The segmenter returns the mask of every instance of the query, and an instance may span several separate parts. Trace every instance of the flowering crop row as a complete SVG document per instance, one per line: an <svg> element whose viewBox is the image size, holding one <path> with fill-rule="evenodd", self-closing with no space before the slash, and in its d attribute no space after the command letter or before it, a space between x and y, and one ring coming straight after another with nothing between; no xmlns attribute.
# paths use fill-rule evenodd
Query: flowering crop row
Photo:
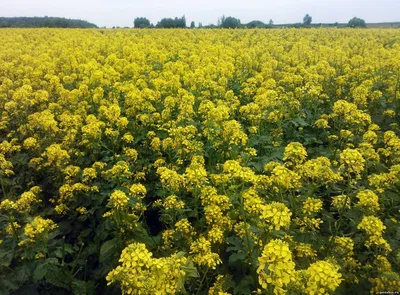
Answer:
<svg viewBox="0 0 400 295"><path fill-rule="evenodd" d="M358 294L400 291L400 228L399 224L400 194L400 35L398 30L311 29L307 30L118 30L0 29L0 191L0 295L19 291L23 294L189 294Z"/></svg>

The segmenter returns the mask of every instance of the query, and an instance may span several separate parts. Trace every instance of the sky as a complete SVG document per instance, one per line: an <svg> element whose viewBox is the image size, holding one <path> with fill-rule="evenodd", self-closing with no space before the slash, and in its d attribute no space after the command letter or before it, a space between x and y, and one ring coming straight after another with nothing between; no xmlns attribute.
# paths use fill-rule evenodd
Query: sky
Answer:
<svg viewBox="0 0 400 295"><path fill-rule="evenodd" d="M367 23L400 21L400 0L270 0L199 0L195 1L183 0L172 1L164 0L36 0L0 0L0 16L8 17L19 16L54 16L85 20L94 23L100 27L111 27L115 26L126 27L132 27L134 18L139 17L146 17L155 25L162 17L179 17L185 15L188 26L192 20L197 24L202 21L203 25L216 24L221 15L238 17L243 24L253 20L260 20L267 23L271 19L277 24L302 22L304 15L308 13L313 17L313 23L323 23L346 22L355 16L363 18Z"/></svg>

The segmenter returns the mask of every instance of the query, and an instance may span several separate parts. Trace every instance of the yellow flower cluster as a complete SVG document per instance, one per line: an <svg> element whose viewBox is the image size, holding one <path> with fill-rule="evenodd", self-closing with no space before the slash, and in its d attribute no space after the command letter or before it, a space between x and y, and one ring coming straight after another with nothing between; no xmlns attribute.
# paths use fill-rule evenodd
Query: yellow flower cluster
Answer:
<svg viewBox="0 0 400 295"><path fill-rule="evenodd" d="M351 206L351 200L348 196L344 195L340 195L332 198L332 205L336 210L340 211L343 209L349 209Z"/></svg>
<svg viewBox="0 0 400 295"><path fill-rule="evenodd" d="M140 184L133 184L130 188L129 190L133 198L138 199L143 199L145 196L147 192L147 191L144 185Z"/></svg>
<svg viewBox="0 0 400 295"><path fill-rule="evenodd" d="M318 261L310 265L310 266L306 271L307 278L306 289L306 293L315 295L320 294L328 294L336 290L339 285L343 279L341 278L342 276L339 272L339 267L329 262L325 261Z"/></svg>
<svg viewBox="0 0 400 295"><path fill-rule="evenodd" d="M204 165L204 157L194 156L192 159L191 163L185 170L184 179L185 177L185 184L189 191L190 190L194 190L200 188L206 184L208 181L206 168L205 170Z"/></svg>
<svg viewBox="0 0 400 295"><path fill-rule="evenodd" d="M161 167L157 169L157 173L158 175L159 173L161 182L165 187L174 192L179 192L180 188L184 186L185 181L184 176L181 175L175 171L167 168L165 167Z"/></svg>
<svg viewBox="0 0 400 295"><path fill-rule="evenodd" d="M119 260L121 264L111 271L107 276L108 285L117 282L121 284L122 294L145 294L149 295L156 294L160 295L169 294L175 294L182 290L181 280L185 278L186 274L184 268L188 262L187 258L182 255L182 253L174 254L169 257L163 258L152 258L152 253L147 250L145 245L140 243L129 244L123 251Z"/></svg>
<svg viewBox="0 0 400 295"><path fill-rule="evenodd" d="M234 160L227 160L223 165L223 170L225 174L223 179L222 180L222 181L227 182L234 181L232 180L237 180L251 183L256 181L257 178L255 174L251 169L247 167L243 167L238 161Z"/></svg>
<svg viewBox="0 0 400 295"><path fill-rule="evenodd" d="M371 293L373 293L378 294L384 292L388 292L385 290L400 290L400 276L398 273L394 272L388 272L383 275L377 278L370 278L370 282L373 284L373 288L371 289Z"/></svg>
<svg viewBox="0 0 400 295"><path fill-rule="evenodd" d="M293 142L286 146L284 153L283 160L293 164L294 165L299 164L304 162L307 156L307 152L303 145L301 143L297 142Z"/></svg>
<svg viewBox="0 0 400 295"><path fill-rule="evenodd" d="M126 207L129 200L128 196L122 191L121 190L117 190L113 192L110 197L110 202L114 208L122 209Z"/></svg>
<svg viewBox="0 0 400 295"><path fill-rule="evenodd" d="M297 253L297 257L307 257L313 259L314 259L317 257L317 253L313 248L311 244L302 243L298 243L295 248L295 249Z"/></svg>
<svg viewBox="0 0 400 295"><path fill-rule="evenodd" d="M380 207L379 203L379 199L378 197L373 191L369 190L363 190L365 191L361 191L356 195L359 200L357 204L357 206L364 208L369 211L374 212L379 211Z"/></svg>
<svg viewBox="0 0 400 295"><path fill-rule="evenodd" d="M173 195L171 195L166 198L163 203L163 207L168 210L171 209L182 209L185 207L185 203L184 202L177 199L177 196Z"/></svg>
<svg viewBox="0 0 400 295"><path fill-rule="evenodd" d="M32 221L26 225L24 229L24 233L27 238L19 243L20 247L21 246L25 244L34 242L37 239L46 238L50 232L56 228L57 226L53 221L49 219L45 219L39 216L36 216Z"/></svg>
<svg viewBox="0 0 400 295"><path fill-rule="evenodd" d="M314 213L318 213L322 208L323 202L319 199L309 197L303 202L303 206L302 209L305 214L311 215Z"/></svg>
<svg viewBox="0 0 400 295"><path fill-rule="evenodd" d="M230 293L224 291L228 287L226 287L229 283L229 277L221 275L219 275L216 280L214 284L210 287L208 291L208 295L230 295Z"/></svg>
<svg viewBox="0 0 400 295"><path fill-rule="evenodd" d="M352 256L353 254L354 246L354 242L351 238L347 237L334 237L333 239L334 249L340 257L341 256Z"/></svg>
<svg viewBox="0 0 400 295"><path fill-rule="evenodd" d="M230 230L232 226L232 221L227 213L232 206L229 199L226 195L218 195L216 188L209 186L205 186L201 191L200 196L201 202L204 207L204 214L205 220L210 229L207 234L209 240L213 243L223 243L224 236L224 232Z"/></svg>
<svg viewBox="0 0 400 295"><path fill-rule="evenodd" d="M35 204L36 203L40 203L41 201L38 197L38 196L41 191L41 190L39 186L34 186L27 192L22 193L18 200L14 201L16 202L6 199L4 200L0 203L0 209L7 210L15 209L17 212L22 213L27 213L31 210L31 206Z"/></svg>
<svg viewBox="0 0 400 295"><path fill-rule="evenodd" d="M188 220L189 219L182 219L175 223L175 227L177 232L180 232L186 235L190 235L192 233L193 229L193 228Z"/></svg>
<svg viewBox="0 0 400 295"><path fill-rule="evenodd" d="M269 284L273 286L274 294L286 294L286 289L289 284L293 280L295 264L292 260L292 254L287 243L280 240L273 240L265 246L261 255L258 260L259 264L257 271L259 278L259 282L263 289L268 289Z"/></svg>
<svg viewBox="0 0 400 295"><path fill-rule="evenodd" d="M193 255L193 262L201 266L206 266L212 269L215 269L218 265L222 263L221 259L217 253L212 252L211 246L211 242L206 239L205 237L201 236L196 240L191 243L190 248L190 254Z"/></svg>
<svg viewBox="0 0 400 295"><path fill-rule="evenodd" d="M364 169L365 165L365 161L360 152L356 150L348 148L343 151L340 155L340 164L341 164L340 168L346 176L350 177L354 176L356 178L360 178L360 174Z"/></svg>
<svg viewBox="0 0 400 295"><path fill-rule="evenodd" d="M14 174L13 170L12 172L13 165L11 161L7 160L4 154L0 153L0 175L3 176L10 176Z"/></svg>
<svg viewBox="0 0 400 295"><path fill-rule="evenodd" d="M303 218L297 218L293 221L296 223L300 230L300 232L304 232L309 231L317 232L320 228L320 224L323 223L323 219L322 221L321 218L312 218L308 216L304 216Z"/></svg>
<svg viewBox="0 0 400 295"><path fill-rule="evenodd" d="M384 249L388 251L391 251L391 247L383 237L383 233L386 228L386 227L383 223L378 217L372 216L364 216L360 223L358 224L357 228L365 231L368 237L368 238L365 245L370 248L372 245L380 246Z"/></svg>
<svg viewBox="0 0 400 295"><path fill-rule="evenodd" d="M130 168L128 163L124 161L119 161L109 169L102 172L102 174L106 180L109 180L115 178L130 178L132 175L132 171L131 173Z"/></svg>
<svg viewBox="0 0 400 295"><path fill-rule="evenodd" d="M270 203L272 204L268 204L263 207L262 210L260 217L261 219L266 221L269 225L269 229L272 230L272 229L279 230L282 228L287 228L290 224L291 220L290 219L292 214L289 209L284 205L286 204L275 202Z"/></svg>
<svg viewBox="0 0 400 295"><path fill-rule="evenodd" d="M303 166L299 167L301 177L306 181L317 183L324 185L328 183L337 182L341 180L342 178L340 174L334 172L331 168L331 163L329 159L325 157L317 157L319 158L308 160L310 161L305 162Z"/></svg>
<svg viewBox="0 0 400 295"><path fill-rule="evenodd" d="M271 174L270 180L275 191L294 189L295 189L299 188L301 184L300 180L300 176L295 172L283 166L278 164L272 169ZM265 167L265 171L269 168Z"/></svg>

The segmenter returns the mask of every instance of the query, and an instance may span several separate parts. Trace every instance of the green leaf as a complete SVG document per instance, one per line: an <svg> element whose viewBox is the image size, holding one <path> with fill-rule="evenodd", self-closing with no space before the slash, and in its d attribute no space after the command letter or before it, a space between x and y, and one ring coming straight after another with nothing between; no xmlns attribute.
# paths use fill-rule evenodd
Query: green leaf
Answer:
<svg viewBox="0 0 400 295"><path fill-rule="evenodd" d="M185 272L188 277L197 278L199 277L199 274L196 268L194 267L190 267L182 266L182 270L185 271Z"/></svg>
<svg viewBox="0 0 400 295"><path fill-rule="evenodd" d="M185 266L182 266L182 271L183 269L188 277L197 278L199 277L199 274L196 267L194 265L191 259L188 259L188 260Z"/></svg>
<svg viewBox="0 0 400 295"><path fill-rule="evenodd" d="M34 277L34 281L38 282L38 281L42 280L45 276L47 272L47 265L45 264L41 264L35 269L33 279Z"/></svg>
<svg viewBox="0 0 400 295"><path fill-rule="evenodd" d="M101 246L100 253L99 261L102 262L103 262L112 256L117 252L119 248L118 243L119 245L117 237L116 239L115 237L114 239L107 241Z"/></svg>
<svg viewBox="0 0 400 295"><path fill-rule="evenodd" d="M292 122L294 126L298 127L301 126L299 127L304 127L310 125L302 118L298 117L298 118L292 120L291 122Z"/></svg>
<svg viewBox="0 0 400 295"><path fill-rule="evenodd" d="M236 237L229 237L225 240L232 246L227 247L226 251L229 252L236 251L240 251L238 250L242 249L242 240L240 238Z"/></svg>
<svg viewBox="0 0 400 295"><path fill-rule="evenodd" d="M59 248L57 249L53 252L56 257L61 259L62 257L63 259L63 254L62 249Z"/></svg>
<svg viewBox="0 0 400 295"><path fill-rule="evenodd" d="M86 282L79 280L74 280L72 283L72 290L74 294L75 295L86 295L87 293Z"/></svg>
<svg viewBox="0 0 400 295"><path fill-rule="evenodd" d="M42 263L37 266L34 272L33 279L37 282L43 279L46 275L49 269L51 272L55 268L49 265L56 265L58 264L58 260L55 258L48 258Z"/></svg>
<svg viewBox="0 0 400 295"><path fill-rule="evenodd" d="M281 238L285 236L286 234L287 233L283 231L273 230L272 232L271 230L271 235L275 237Z"/></svg>
<svg viewBox="0 0 400 295"><path fill-rule="evenodd" d="M31 277L32 276L32 272L28 265L26 263L25 265L21 265L20 267L15 268L15 273L13 273L13 277L19 282L24 282L28 281Z"/></svg>
<svg viewBox="0 0 400 295"><path fill-rule="evenodd" d="M19 286L14 282L11 280L8 279L4 280L0 280L0 294L7 294L7 295L11 293L10 291L13 290L17 290ZM3 286L6 289L4 290L3 291Z"/></svg>
<svg viewBox="0 0 400 295"><path fill-rule="evenodd" d="M255 168L257 172L262 172L265 165L261 162L249 162L249 164L248 165Z"/></svg>
<svg viewBox="0 0 400 295"><path fill-rule="evenodd" d="M140 225L133 229L133 232L134 240L137 242L145 243L147 246L152 247L156 245L156 241L148 234L148 232Z"/></svg>
<svg viewBox="0 0 400 295"><path fill-rule="evenodd" d="M70 290L70 286L69 285L70 279L67 273L60 268L55 265L51 264L48 267L45 278L46 278L46 282L47 282L55 286L69 290Z"/></svg>
<svg viewBox="0 0 400 295"><path fill-rule="evenodd" d="M8 267L11 264L13 256L13 252L11 251L0 250L0 266Z"/></svg>
<svg viewBox="0 0 400 295"><path fill-rule="evenodd" d="M233 263L237 261L244 261L246 257L246 254L244 253L235 253L231 255L230 255L229 259L229 263Z"/></svg>
<svg viewBox="0 0 400 295"><path fill-rule="evenodd" d="M0 214L0 223L9 222L9 217L3 214Z"/></svg>
<svg viewBox="0 0 400 295"><path fill-rule="evenodd" d="M247 294L251 294L251 288L254 284L254 281L252 277L250 276L246 276L235 286L233 294L238 295Z"/></svg>

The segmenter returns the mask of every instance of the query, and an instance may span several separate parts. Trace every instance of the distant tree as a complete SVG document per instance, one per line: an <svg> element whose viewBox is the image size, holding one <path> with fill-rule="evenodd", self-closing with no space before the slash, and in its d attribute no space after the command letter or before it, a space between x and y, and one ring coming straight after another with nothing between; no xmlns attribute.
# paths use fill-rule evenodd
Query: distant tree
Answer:
<svg viewBox="0 0 400 295"><path fill-rule="evenodd" d="M192 21L190 27L191 28L195 28L195 23L196 22Z"/></svg>
<svg viewBox="0 0 400 295"><path fill-rule="evenodd" d="M174 19L170 18L164 18L159 21L156 26L158 28L185 28L186 26L186 19L184 15L183 17L179 18L175 17Z"/></svg>
<svg viewBox="0 0 400 295"><path fill-rule="evenodd" d="M156 27L159 28L175 28L176 26L174 19L170 18L164 18L162 19L157 23Z"/></svg>
<svg viewBox="0 0 400 295"><path fill-rule="evenodd" d="M202 28L203 26L202 22L200 22L199 21L198 28Z"/></svg>
<svg viewBox="0 0 400 295"><path fill-rule="evenodd" d="M293 23L295 24L291 24L287 25L287 27L300 28L304 27L304 24L302 23Z"/></svg>
<svg viewBox="0 0 400 295"><path fill-rule="evenodd" d="M303 19L303 24L308 26L309 25L312 23L312 17L308 14L306 14Z"/></svg>
<svg viewBox="0 0 400 295"><path fill-rule="evenodd" d="M222 24L225 20L225 15L222 15L222 17L218 19L217 24L218 27L222 26Z"/></svg>
<svg viewBox="0 0 400 295"><path fill-rule="evenodd" d="M366 27L366 23L365 20L364 20L360 18L355 17L350 20L349 19L348 26L348 27L355 28L364 28Z"/></svg>
<svg viewBox="0 0 400 295"><path fill-rule="evenodd" d="M244 25L248 28L264 28L267 26L261 21L255 20L253 21L252 21L247 24Z"/></svg>
<svg viewBox="0 0 400 295"><path fill-rule="evenodd" d="M221 20L221 25L219 25L223 28L236 28L240 27L241 23L240 24L240 19L239 19L232 17L226 17L226 19L223 15L223 18Z"/></svg>
<svg viewBox="0 0 400 295"><path fill-rule="evenodd" d="M274 20L270 19L268 25L270 26L268 27L273 27L274 22L272 21Z"/></svg>
<svg viewBox="0 0 400 295"><path fill-rule="evenodd" d="M151 26L150 23L150 22L147 18L143 17L138 17L134 19L134 27L137 28L147 28Z"/></svg>
<svg viewBox="0 0 400 295"><path fill-rule="evenodd" d="M50 17L47 16L43 17L0 17L0 27L31 28L49 27L54 28L98 28L95 24L90 23L86 21L75 19L69 19L57 17Z"/></svg>
<svg viewBox="0 0 400 295"><path fill-rule="evenodd" d="M186 19L184 14L181 18L177 18L177 16L175 19L177 29L178 28L186 28Z"/></svg>

